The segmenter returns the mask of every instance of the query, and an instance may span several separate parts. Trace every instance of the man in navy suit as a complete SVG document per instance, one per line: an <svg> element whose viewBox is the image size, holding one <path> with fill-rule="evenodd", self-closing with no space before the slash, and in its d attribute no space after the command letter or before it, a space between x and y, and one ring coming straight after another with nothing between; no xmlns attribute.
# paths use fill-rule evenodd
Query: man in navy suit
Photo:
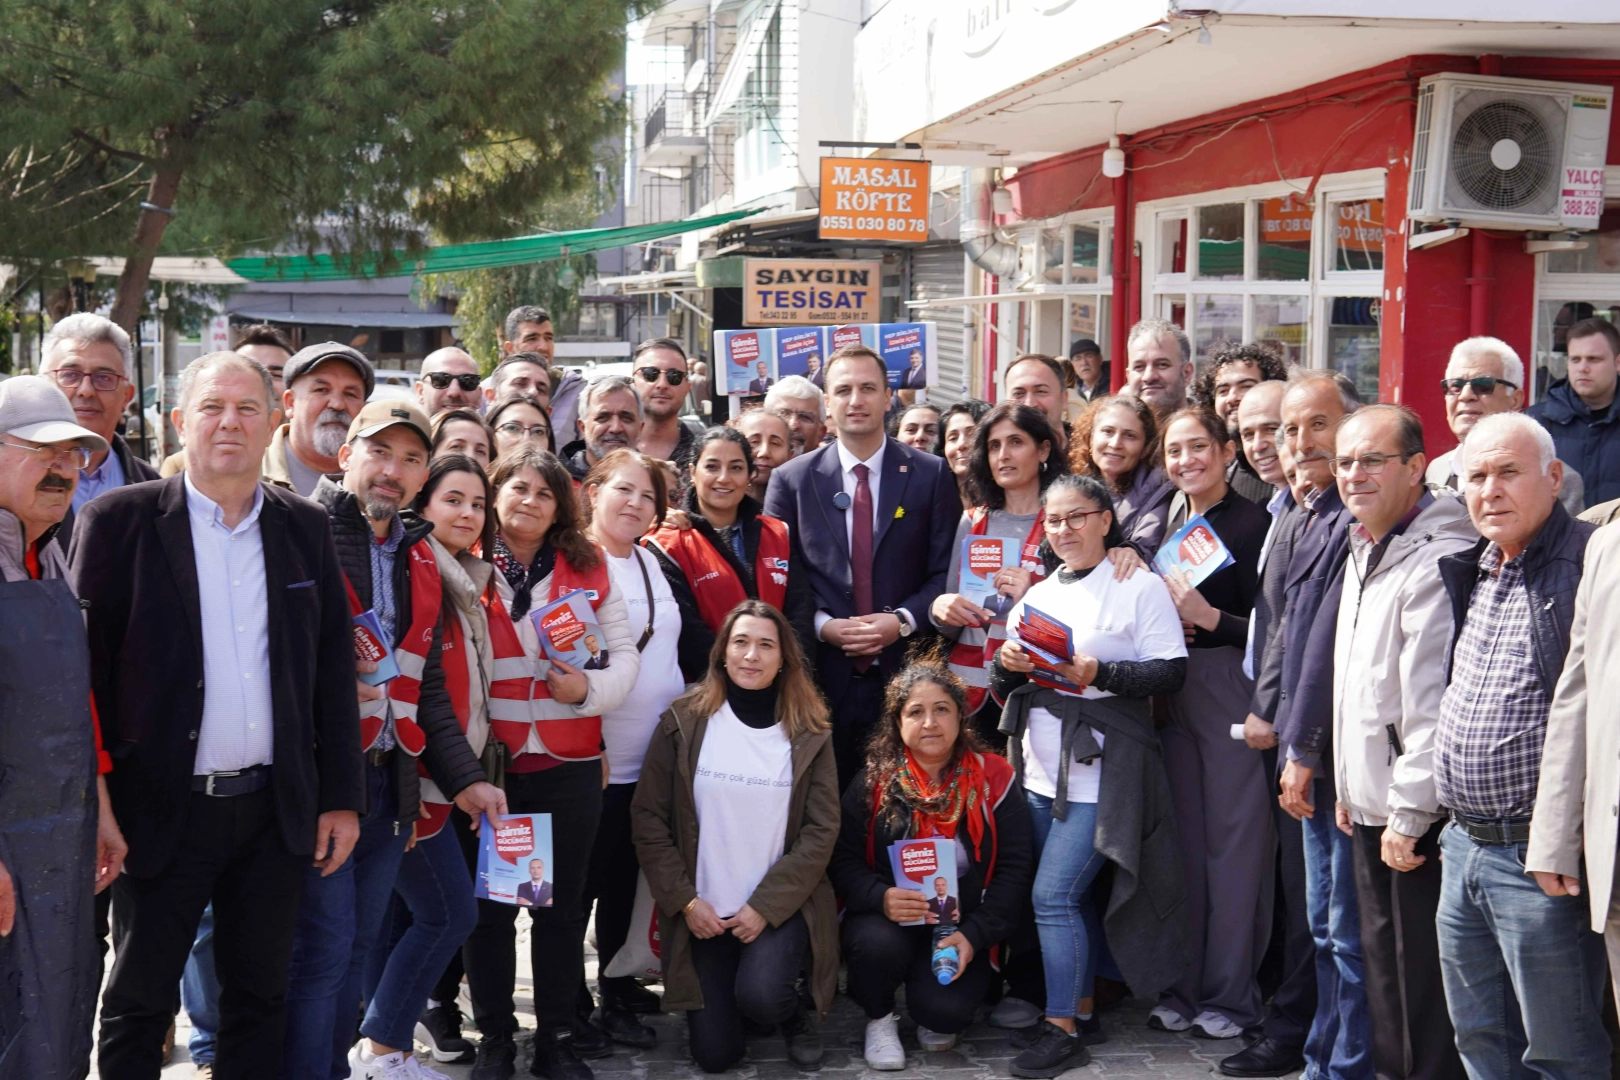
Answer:
<svg viewBox="0 0 1620 1080"><path fill-rule="evenodd" d="M532 907L542 907L551 905L553 889L551 883L543 881L543 862L540 858L530 859L529 867L530 881L520 883L517 890L517 902L519 906Z"/></svg>
<svg viewBox="0 0 1620 1080"><path fill-rule="evenodd" d="M749 395L764 395L776 381L768 376L768 367L766 361L759 361L756 366L756 378L750 382Z"/></svg>
<svg viewBox="0 0 1620 1080"><path fill-rule="evenodd" d="M765 513L788 523L794 555L808 571L816 600L817 676L834 714L834 743L841 785L860 768L866 736L881 713L885 679L900 669L907 638L926 623L927 608L943 590L962 507L953 475L940 457L920 452L885 436L882 422L890 398L884 361L866 346L850 345L833 352L824 368L827 408L837 439L777 467L767 489Z"/></svg>
<svg viewBox="0 0 1620 1080"><path fill-rule="evenodd" d="M909 357L909 368L901 375L901 387L905 389L922 389L926 387L926 372L924 366L924 359L921 350L912 350Z"/></svg>

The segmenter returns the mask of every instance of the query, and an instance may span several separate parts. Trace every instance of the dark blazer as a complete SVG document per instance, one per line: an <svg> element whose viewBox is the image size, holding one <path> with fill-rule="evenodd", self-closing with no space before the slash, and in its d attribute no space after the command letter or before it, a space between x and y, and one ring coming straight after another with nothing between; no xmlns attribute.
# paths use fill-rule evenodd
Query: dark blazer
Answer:
<svg viewBox="0 0 1620 1080"><path fill-rule="evenodd" d="M1274 522L1275 533L1261 573L1260 587L1251 617L1254 622L1254 662L1255 684L1250 706L1251 713L1269 722L1274 722L1279 701L1282 660L1280 632L1286 597L1286 580L1295 543L1307 516L1290 495Z"/></svg>
<svg viewBox="0 0 1620 1080"><path fill-rule="evenodd" d="M117 457L123 469L126 486L158 479L160 475L158 469L136 455L122 436L115 435L111 441L111 453ZM70 549L76 515L70 505L58 529L56 540L64 553Z"/></svg>
<svg viewBox="0 0 1620 1080"><path fill-rule="evenodd" d="M1304 764L1317 769L1319 760L1330 750L1333 716L1334 645L1344 569L1349 549L1349 532L1355 521L1341 501L1336 486L1330 486L1317 500L1296 540L1285 583L1285 607L1278 641L1283 654L1276 731L1280 747L1293 748Z"/></svg>
<svg viewBox="0 0 1620 1080"><path fill-rule="evenodd" d="M957 896L947 896L944 900L940 900L937 896L928 898L927 905L928 910L937 917L940 923L949 923L954 924L958 922L960 907Z"/></svg>
<svg viewBox="0 0 1620 1080"><path fill-rule="evenodd" d="M815 373L807 375L808 380L819 389L825 389L825 367L820 367Z"/></svg>
<svg viewBox="0 0 1620 1080"><path fill-rule="evenodd" d="M114 770L107 777L114 807L130 849L125 871L140 878L158 876L187 839L186 820L205 693L200 601L183 473L107 492L82 508L71 554L71 580L86 614L95 701ZM291 492L265 485L260 520L266 576L274 733L272 787L283 842L291 855L312 856L318 814L340 810L360 811L365 808L350 610L327 516L321 507Z"/></svg>
<svg viewBox="0 0 1620 1080"><path fill-rule="evenodd" d="M775 380L768 377L763 379L756 378L749 383L749 395L760 395L766 393L771 386L775 384Z"/></svg>
<svg viewBox="0 0 1620 1080"><path fill-rule="evenodd" d="M1555 502L1550 516L1523 554L1524 580L1530 600L1532 645L1543 691L1552 699L1569 647L1576 592L1582 578L1587 541L1598 526L1572 518L1560 503ZM1439 569L1453 609L1454 633L1446 664L1446 679L1450 682L1457 639L1461 634L1479 575L1479 561L1489 541L1482 539L1470 550L1440 558Z"/></svg>
<svg viewBox="0 0 1620 1080"><path fill-rule="evenodd" d="M873 603L880 613L904 607L916 622L919 634L929 629L929 607L945 586L961 504L955 478L941 457L922 453L889 437L884 454L873 543ZM794 559L807 571L817 608L837 619L872 613L854 611L846 512L834 506L833 497L843 490L838 446L834 442L795 458L773 471L766 494L765 513L788 523ZM831 644L817 642L816 664L822 688L837 702L854 671L849 657ZM898 672L908 639L899 638L878 656L885 673Z"/></svg>
<svg viewBox="0 0 1620 1080"><path fill-rule="evenodd" d="M531 880L519 884L517 891L517 897L521 900L528 900L532 906L546 906L552 903L553 886L550 882L542 881L537 889Z"/></svg>
<svg viewBox="0 0 1620 1080"><path fill-rule="evenodd" d="M609 657L604 649L582 663L581 670L603 670L607 668L609 663Z"/></svg>
<svg viewBox="0 0 1620 1080"><path fill-rule="evenodd" d="M926 387L926 365L913 369L908 366L901 374L900 384L902 388L913 389L921 389Z"/></svg>

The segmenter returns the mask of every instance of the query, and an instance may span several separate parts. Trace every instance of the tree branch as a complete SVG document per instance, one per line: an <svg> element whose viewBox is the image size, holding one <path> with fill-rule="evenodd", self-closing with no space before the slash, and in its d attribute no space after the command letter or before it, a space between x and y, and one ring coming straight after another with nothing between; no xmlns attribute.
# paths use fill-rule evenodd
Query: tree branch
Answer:
<svg viewBox="0 0 1620 1080"><path fill-rule="evenodd" d="M110 156L150 165L157 164L156 159L130 151L123 150L113 146L79 128L74 128L71 132L75 138L88 142Z"/></svg>

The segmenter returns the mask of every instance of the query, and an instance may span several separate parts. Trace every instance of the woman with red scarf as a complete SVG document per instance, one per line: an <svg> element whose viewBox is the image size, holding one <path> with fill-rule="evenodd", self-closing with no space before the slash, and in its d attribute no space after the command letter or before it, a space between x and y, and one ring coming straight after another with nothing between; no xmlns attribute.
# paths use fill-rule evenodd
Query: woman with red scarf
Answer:
<svg viewBox="0 0 1620 1080"><path fill-rule="evenodd" d="M919 661L902 670L889 684L884 718L869 743L866 765L845 790L841 833L827 872L844 903L843 935L849 994L866 1012L865 1060L870 1069L895 1070L906 1067L894 1010L896 992L902 983L923 1050L950 1050L984 998L991 975L990 949L1008 936L1029 893L1034 867L1032 828L1019 786L1006 759L987 753L964 719L967 708L967 687L941 663ZM942 898L895 886L889 852L896 841L930 838L955 841L955 894ZM940 908L955 912L957 930L939 943L958 950L955 978L943 986L930 968Z"/></svg>

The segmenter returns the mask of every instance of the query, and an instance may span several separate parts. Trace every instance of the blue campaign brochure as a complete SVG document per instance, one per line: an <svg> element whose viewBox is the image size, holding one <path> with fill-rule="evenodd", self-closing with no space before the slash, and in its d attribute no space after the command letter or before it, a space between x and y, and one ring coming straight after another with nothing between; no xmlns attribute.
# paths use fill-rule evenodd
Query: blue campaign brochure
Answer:
<svg viewBox="0 0 1620 1080"><path fill-rule="evenodd" d="M482 818L475 888L475 897L526 907L549 907L553 905L552 849L552 823L550 814L502 815L498 826L492 827L488 816Z"/></svg>
<svg viewBox="0 0 1620 1080"><path fill-rule="evenodd" d="M400 670L391 650L387 646L380 622L374 610L369 609L352 617L356 659L377 664L376 672L358 674L359 680L371 686L381 685L398 676Z"/></svg>
<svg viewBox="0 0 1620 1080"><path fill-rule="evenodd" d="M1040 685L1072 694L1079 694L1084 689L1055 671L1058 665L1072 663L1074 652L1073 632L1068 625L1025 603L1016 632L1017 639L1029 655L1034 665L1030 679Z"/></svg>
<svg viewBox="0 0 1620 1080"><path fill-rule="evenodd" d="M1163 544L1155 556L1153 561L1155 572L1167 579L1175 569L1185 574L1190 585L1195 588L1215 572L1235 562L1232 555L1204 517L1197 514Z"/></svg>
<svg viewBox="0 0 1620 1080"><path fill-rule="evenodd" d="M1012 605L1011 598L999 592L994 583L995 574L1004 567L1020 565L1021 545L1018 539L970 535L963 538L960 552L958 593L977 605L991 611L999 618L1004 617Z"/></svg>
<svg viewBox="0 0 1620 1080"><path fill-rule="evenodd" d="M956 841L943 837L895 841L890 847L889 854L896 889L921 891L929 903L928 917L899 925L935 925L941 923L960 923L960 895L956 865Z"/></svg>
<svg viewBox="0 0 1620 1080"><path fill-rule="evenodd" d="M546 659L566 663L580 670L599 670L607 668L610 661L605 635L597 622L587 591L576 589L533 611L530 616Z"/></svg>

